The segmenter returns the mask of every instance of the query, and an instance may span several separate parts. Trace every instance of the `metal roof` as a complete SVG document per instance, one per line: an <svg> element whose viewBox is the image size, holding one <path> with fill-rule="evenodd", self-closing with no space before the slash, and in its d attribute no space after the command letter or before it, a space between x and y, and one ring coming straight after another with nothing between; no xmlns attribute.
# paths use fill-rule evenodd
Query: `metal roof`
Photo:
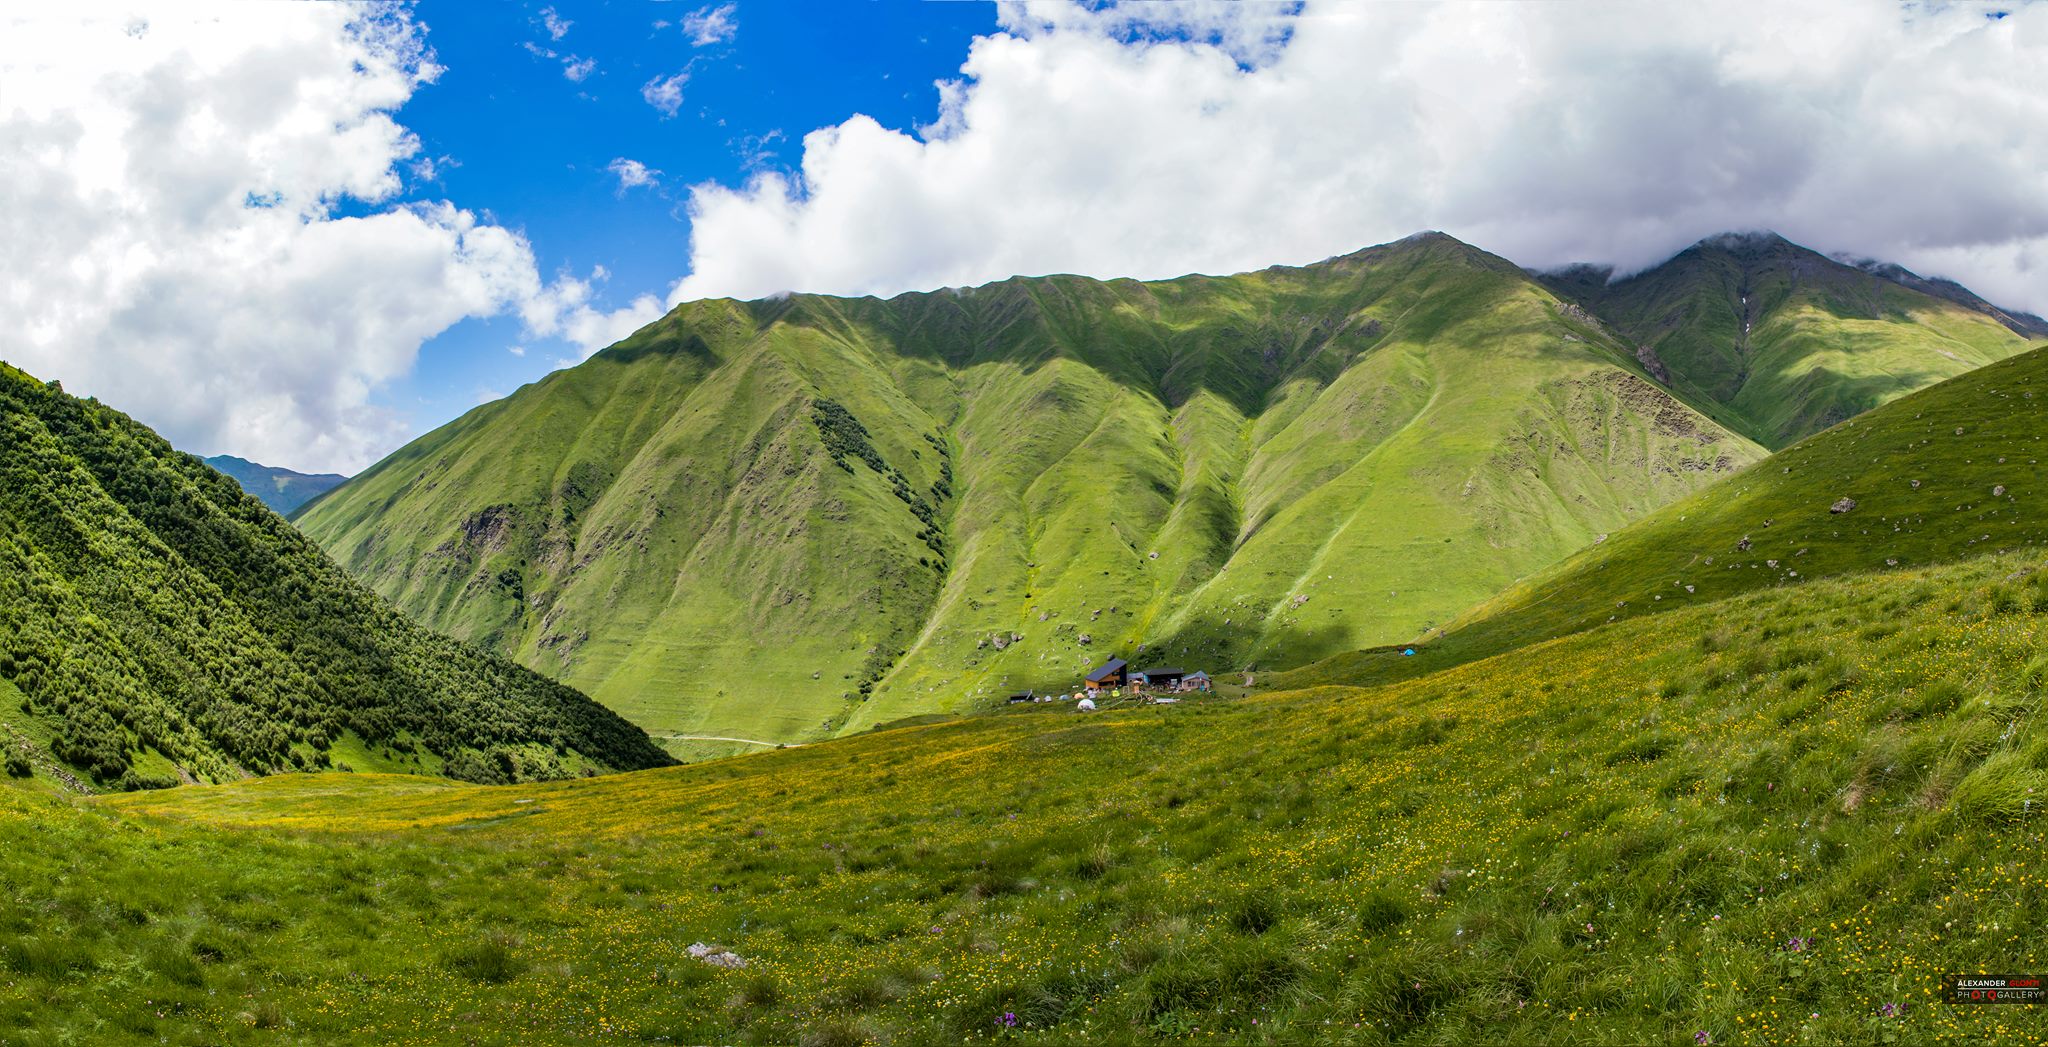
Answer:
<svg viewBox="0 0 2048 1047"><path fill-rule="evenodd" d="M1120 658L1112 658L1102 666L1090 672L1084 679L1091 682L1098 682L1122 671L1128 667L1128 663Z"/></svg>

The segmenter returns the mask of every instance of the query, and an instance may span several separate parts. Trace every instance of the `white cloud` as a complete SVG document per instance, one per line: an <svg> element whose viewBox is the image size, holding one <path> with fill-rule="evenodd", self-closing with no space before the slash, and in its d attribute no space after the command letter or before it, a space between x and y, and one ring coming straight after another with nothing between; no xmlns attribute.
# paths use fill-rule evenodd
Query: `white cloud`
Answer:
<svg viewBox="0 0 2048 1047"><path fill-rule="evenodd" d="M544 287L525 239L449 202L396 204L403 171L417 171L419 144L391 115L439 72L404 9L327 5L183 4L132 17L109 9L5 8L0 16L0 268L0 357L124 409L197 453L229 452L299 469L353 471L407 436L404 420L372 403L372 392L411 371L421 343L464 319L518 310L546 327L583 333L609 316L589 306L587 287L566 318L547 309L563 292Z"/></svg>
<svg viewBox="0 0 2048 1047"><path fill-rule="evenodd" d="M681 23L682 30L694 47L704 47L733 39L738 31L738 25L736 17L737 3L728 3L700 8L684 16Z"/></svg>
<svg viewBox="0 0 2048 1047"><path fill-rule="evenodd" d="M643 186L653 186L658 184L659 170L650 168L636 160L621 157L614 159L606 169L618 179L620 192Z"/></svg>
<svg viewBox="0 0 2048 1047"><path fill-rule="evenodd" d="M2048 125L2048 4L2020 5L2001 19L1982 6L1896 5L1830 0L1803 4L1372 4L1006 5L1002 30L977 40L929 126L911 134L858 115L805 136L799 171L759 173L742 186L700 185L692 190L691 274L674 288L673 299L800 290L879 294L1048 272L1157 277L1312 260L1437 227L1528 265L1594 260L1641 267L1720 229L1769 227L1820 249L1874 256L1956 278L2005 305L2048 310Z"/></svg>
<svg viewBox="0 0 2048 1047"><path fill-rule="evenodd" d="M525 346L515 344L508 347L508 352L515 357L524 357L527 351Z"/></svg>
<svg viewBox="0 0 2048 1047"><path fill-rule="evenodd" d="M552 40L559 41L564 38L573 24L571 20L563 19L553 7L545 7L540 14L544 27Z"/></svg>
<svg viewBox="0 0 2048 1047"><path fill-rule="evenodd" d="M682 89L689 79L689 72L685 70L665 78L657 76L642 86L642 96L645 101L669 117L674 116L680 108L683 100Z"/></svg>
<svg viewBox="0 0 2048 1047"><path fill-rule="evenodd" d="M582 58L574 54L563 54L530 41L522 42L521 47L536 58L557 62L561 64L564 77L572 82L582 82L595 70L596 60Z"/></svg>
<svg viewBox="0 0 2048 1047"><path fill-rule="evenodd" d="M582 360L619 341L662 316L665 311L661 301L655 295L641 295L624 307L610 311L591 305L596 285L601 283L610 275L599 265L587 280L564 274L542 291L521 304L520 313L528 329L539 336L557 336L576 345Z"/></svg>

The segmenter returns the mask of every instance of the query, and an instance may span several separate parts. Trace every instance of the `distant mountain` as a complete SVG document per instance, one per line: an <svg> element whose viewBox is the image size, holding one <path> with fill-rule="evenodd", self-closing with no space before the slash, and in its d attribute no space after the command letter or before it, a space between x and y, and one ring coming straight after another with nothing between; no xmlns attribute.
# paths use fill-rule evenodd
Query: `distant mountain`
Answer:
<svg viewBox="0 0 2048 1047"><path fill-rule="evenodd" d="M238 457L224 455L203 459L207 464L236 480L243 488L277 513L288 516L307 502L346 481L347 477L336 474L305 474L282 468L262 465Z"/></svg>
<svg viewBox="0 0 2048 1047"><path fill-rule="evenodd" d="M1963 375L1900 399L1775 454L1751 469L1659 510L1552 568L1498 594L1463 615L1412 659L1375 652L1351 653L1287 675L1278 685L1301 686L1431 671L1628 618L1677 611L1759 590L1795 586L1838 575L1927 568L1995 554L2026 551L2039 558L2048 536L2048 347Z"/></svg>
<svg viewBox="0 0 2048 1047"><path fill-rule="evenodd" d="M1932 296L1948 300L1992 317L2019 335L2030 338L2048 337L2048 320L2031 313L2007 311L1991 303L1953 280L1922 277L1896 264L1866 259L1844 259L1845 262L1872 274Z"/></svg>
<svg viewBox="0 0 2048 1047"><path fill-rule="evenodd" d="M979 706L1011 688L1066 688L1110 653L1206 670L1287 667L1367 643L1403 639L1764 453L1653 383L1626 342L1501 259L1436 233L1305 266L1145 283L1057 276L885 299L813 296L687 303L617 346L425 436L304 510L297 522L345 565L419 619L578 685L654 732L794 741L924 712Z"/></svg>
<svg viewBox="0 0 2048 1047"><path fill-rule="evenodd" d="M477 781L511 781L659 765L668 761L642 732L577 692L487 653L423 629L357 584L297 531L225 477L124 415L0 364L0 747L81 788L134 788L328 766L441 774Z"/></svg>
<svg viewBox="0 0 2048 1047"><path fill-rule="evenodd" d="M1997 310L1960 287L1921 280L1896 267L1846 265L1769 233L1710 236L1655 268L1610 283L1611 269L1583 265L1537 275L1549 288L1607 322L1659 379L1722 422L1768 447L1782 447L1886 401L2029 348L2024 319Z"/></svg>

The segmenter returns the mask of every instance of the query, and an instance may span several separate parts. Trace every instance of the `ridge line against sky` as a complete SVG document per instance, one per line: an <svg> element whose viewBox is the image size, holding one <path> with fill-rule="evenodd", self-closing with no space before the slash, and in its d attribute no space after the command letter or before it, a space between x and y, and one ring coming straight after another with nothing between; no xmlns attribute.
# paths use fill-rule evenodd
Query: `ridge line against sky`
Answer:
<svg viewBox="0 0 2048 1047"><path fill-rule="evenodd" d="M186 448L312 471L353 471L471 406L590 354L687 298L800 291L887 294L1049 272L1152 278L1310 262L1433 227L1536 268L1583 260L1636 270L1722 229L1770 228L1819 250L1881 259L1958 281L2005 307L2048 313L2048 5L1817 3L1795 5L1194 3L1125 5L884 3L825 9L768 0L611 6L560 3L472 8L429 1L414 6L238 5L0 12L0 295L15 322L0 330L0 357L124 408Z"/></svg>

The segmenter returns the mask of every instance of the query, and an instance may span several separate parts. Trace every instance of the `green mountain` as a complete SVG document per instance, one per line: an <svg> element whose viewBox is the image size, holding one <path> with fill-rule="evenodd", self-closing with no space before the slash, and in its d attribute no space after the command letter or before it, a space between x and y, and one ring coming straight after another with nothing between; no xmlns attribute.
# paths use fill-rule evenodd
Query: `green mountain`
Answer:
<svg viewBox="0 0 2048 1047"><path fill-rule="evenodd" d="M1950 282L1926 281L1896 267L1845 265L1771 234L1728 234L1703 240L1660 266L1615 282L1606 268L1580 266L1540 276L1547 286L1608 323L1658 378L1732 429L1772 449L1784 446L1899 396L2026 349L2025 323Z"/></svg>
<svg viewBox="0 0 2048 1047"><path fill-rule="evenodd" d="M133 788L327 766L417 770L480 781L507 781L661 765L666 759L644 734L584 696L493 655L421 629L355 582L304 537L227 478L121 414L0 364L0 691L0 738L12 773L57 777L79 788Z"/></svg>
<svg viewBox="0 0 2048 1047"><path fill-rule="evenodd" d="M19 1042L920 1043L1999 1043L2037 1039L2041 1020L2027 1007L1945 1006L1944 974L2040 970L2048 896L2038 885L2048 747L2037 712L2048 673L2048 577L2034 552L1773 589L1616 624L1406 684L1076 713L1071 705L870 734L740 759L582 781L490 788L387 775L302 776L67 803L0 786L0 953L8 995L0 1035Z"/></svg>
<svg viewBox="0 0 2048 1047"><path fill-rule="evenodd" d="M2048 346L1905 396L1786 449L1750 469L1668 506L1461 615L1412 658L1389 650L1351 652L1285 675L1276 686L1294 686L1414 675L1620 620L1707 603L1759 589L1796 587L1824 577L1933 566L2003 552L2028 551L2041 557L2048 541Z"/></svg>
<svg viewBox="0 0 2048 1047"><path fill-rule="evenodd" d="M910 715L983 705L1012 688L1074 688L1083 670L1112 653L1215 670L1286 666L1412 634L1762 454L1647 380L1628 346L1505 261L1436 233L1303 267L1148 283L1049 276L882 300L814 296L687 303L619 345L422 438L306 509L298 523L356 575L430 626L484 644L584 689L657 734L793 741Z"/></svg>
<svg viewBox="0 0 2048 1047"><path fill-rule="evenodd" d="M247 492L255 496L274 511L287 516L309 501L346 481L347 477L336 474L305 474L282 468L261 465L238 457L224 455L203 459L207 464L236 480Z"/></svg>

